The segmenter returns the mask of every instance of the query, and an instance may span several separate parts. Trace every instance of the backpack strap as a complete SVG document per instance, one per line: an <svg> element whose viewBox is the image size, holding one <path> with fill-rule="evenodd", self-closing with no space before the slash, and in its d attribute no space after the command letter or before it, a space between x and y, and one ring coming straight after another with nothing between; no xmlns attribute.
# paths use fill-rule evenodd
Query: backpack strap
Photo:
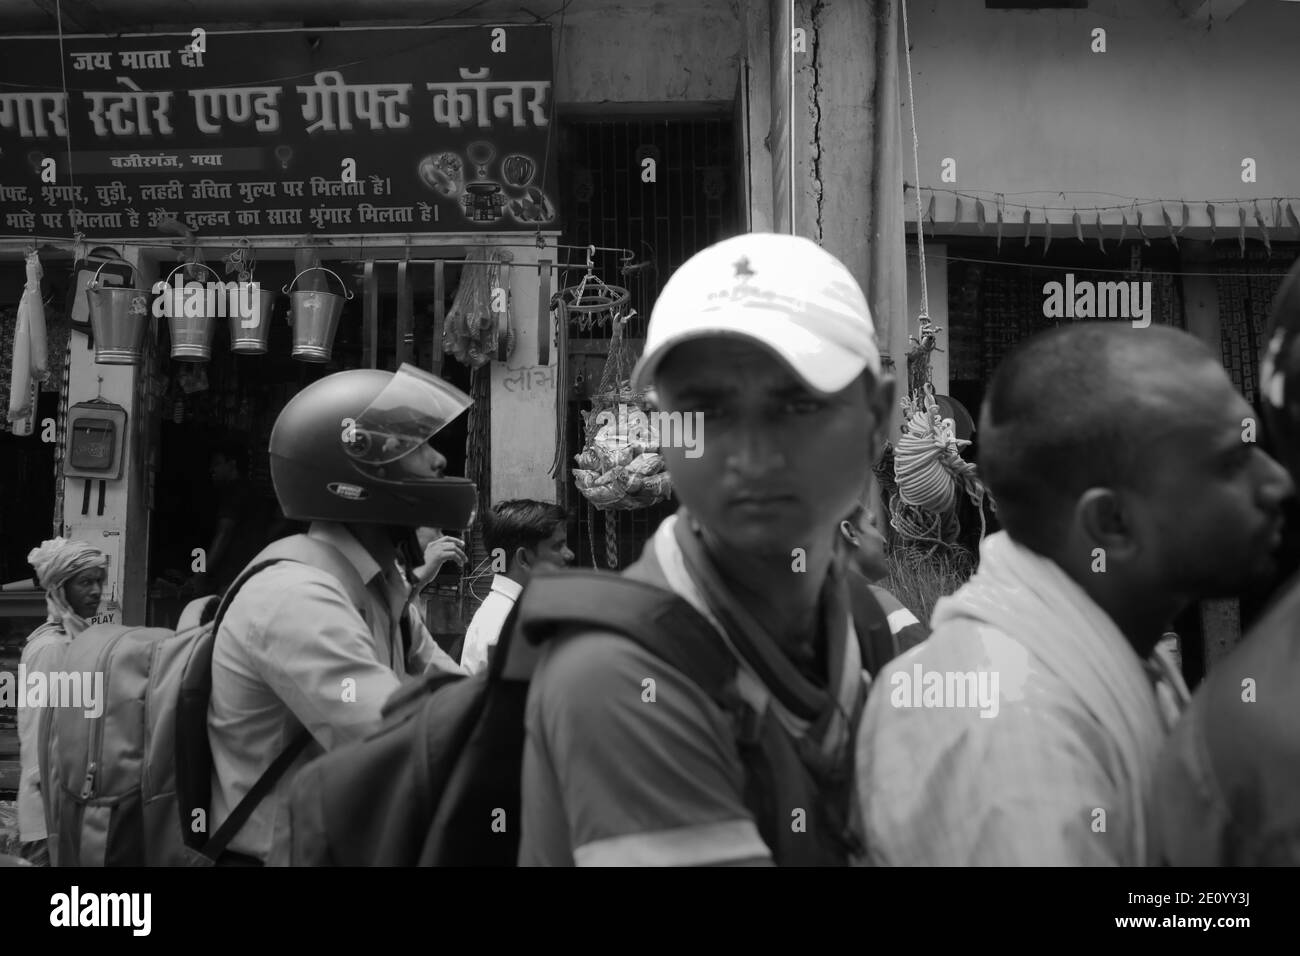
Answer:
<svg viewBox="0 0 1300 956"><path fill-rule="evenodd" d="M334 547L303 535L294 535L273 543L262 551L229 587L222 598L212 626L213 644L226 612L245 583L265 568L284 561L293 561L321 568L335 577L344 588L357 610L364 616L366 588L354 566ZM215 861L243 827L252 813L311 741L313 735L304 727L263 773L201 850L204 856ZM210 694L210 666L208 666L208 689Z"/></svg>
<svg viewBox="0 0 1300 956"><path fill-rule="evenodd" d="M517 639L519 632L530 644L539 645L566 631L582 629L612 632L625 636L689 677L713 699L729 710L732 701L727 689L738 663L717 636L713 626L689 603L672 592L644 582L606 572L572 571L532 578L511 615L517 625L503 628L503 638ZM508 648L501 648L496 656L504 661Z"/></svg>

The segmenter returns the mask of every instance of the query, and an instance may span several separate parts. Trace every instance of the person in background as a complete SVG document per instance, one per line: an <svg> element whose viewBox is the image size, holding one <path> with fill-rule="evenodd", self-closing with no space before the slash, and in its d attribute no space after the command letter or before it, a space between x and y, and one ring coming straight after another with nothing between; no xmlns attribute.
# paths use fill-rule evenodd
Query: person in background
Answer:
<svg viewBox="0 0 1300 956"><path fill-rule="evenodd" d="M870 863L881 865L1007 866L1148 865L1161 810L1149 805L1155 760L1188 695L1180 672L1156 647L1178 613L1198 599L1233 594L1255 574L1265 573L1281 528L1280 505L1293 489L1285 470L1241 433L1249 409L1215 355L1190 334L1166 327L1076 321L1038 335L1021 345L994 373L982 408L980 466L1005 529L983 540L978 572L955 593L935 604L929 641L897 659L882 677L889 691L869 699L858 742L857 769Z"/></svg>
<svg viewBox="0 0 1300 956"><path fill-rule="evenodd" d="M269 509L247 480L248 460L247 449L240 441L228 440L218 444L211 453L210 472L216 497L216 524L213 536L205 551L206 573L200 572L191 579L191 586L200 593L222 593L266 543L272 517Z"/></svg>
<svg viewBox="0 0 1300 956"><path fill-rule="evenodd" d="M269 443L271 475L283 513L292 520L312 522L307 537L334 550L366 586L360 606L334 572L293 561L275 563L247 579L229 605L213 640L208 732L213 765L210 829L215 833L280 753L298 754L235 835L218 865L254 866L288 862L288 795L294 771L321 753L364 738L380 725L383 706L405 677L423 674L434 665L434 643L422 626L412 633L411 575L421 554L414 532L421 527L467 527L478 501L472 481L445 475L446 459L431 443L436 434L473 403L469 396L429 373L404 363L396 373L369 369L341 370L298 391L278 416ZM350 419L356 427L341 432L342 420Z"/></svg>
<svg viewBox="0 0 1300 956"><path fill-rule="evenodd" d="M1241 643L1210 670L1163 751L1155 776L1153 803L1159 807L1159 862L1176 866L1300 866L1300 652L1300 578L1293 577L1280 590ZM1300 266L1292 267L1274 299L1260 374L1264 418L1269 442L1294 477L1300 476Z"/></svg>
<svg viewBox="0 0 1300 956"><path fill-rule="evenodd" d="M46 541L27 555L37 583L46 592L47 620L28 637L21 656L21 663L28 677L38 672L48 674L59 669L65 647L88 626L100 603L107 574L107 555L84 542L57 537ZM46 822L41 794L39 735L40 708L22 707L17 710L20 747L20 780L18 798L19 838L23 857L38 865L49 865Z"/></svg>
<svg viewBox="0 0 1300 956"><path fill-rule="evenodd" d="M531 575L549 567L562 567L571 563L575 556L566 544L567 516L560 506L530 499L517 499L498 502L484 517L484 543L495 567L504 565L504 571L494 574L490 592L474 615L467 629L460 661L467 673L474 674L486 668L492 648L497 644L502 626Z"/></svg>

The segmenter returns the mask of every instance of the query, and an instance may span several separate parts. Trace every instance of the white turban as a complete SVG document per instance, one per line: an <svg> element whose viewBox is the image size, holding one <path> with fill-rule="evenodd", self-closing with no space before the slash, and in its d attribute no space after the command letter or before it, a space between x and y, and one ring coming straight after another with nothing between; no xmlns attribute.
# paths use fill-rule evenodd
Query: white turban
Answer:
<svg viewBox="0 0 1300 956"><path fill-rule="evenodd" d="M57 537L46 541L30 552L27 559L36 572L39 585L45 589L49 622L63 625L70 637L74 637L87 627L87 622L70 607L63 591L64 584L83 570L107 567L108 559L103 552L83 542Z"/></svg>

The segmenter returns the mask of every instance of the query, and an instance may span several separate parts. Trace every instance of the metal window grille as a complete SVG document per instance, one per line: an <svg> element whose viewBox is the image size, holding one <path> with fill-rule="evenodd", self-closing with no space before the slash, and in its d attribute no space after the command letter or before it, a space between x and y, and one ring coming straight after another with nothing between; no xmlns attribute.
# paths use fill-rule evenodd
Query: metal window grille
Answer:
<svg viewBox="0 0 1300 956"><path fill-rule="evenodd" d="M695 117L679 119L633 120L574 120L560 124L560 160L565 171L562 182L563 243L632 249L634 270L624 273L619 255L599 252L593 261L595 274L606 282L628 288L636 314L624 331L639 355L654 302L672 272L695 253L737 231L736 176L733 121L728 117ZM578 492L570 475L574 456L584 444L580 411L591 409L589 392L598 383L611 336L610 323L585 327L571 320L567 328L571 375L583 378L560 383L570 404L562 467L567 478L565 503L570 511L569 540L579 566L609 568L605 513L595 511ZM619 569L634 561L658 524L676 509L675 501L646 509L610 513L615 523L614 545ZM579 282L585 270L581 267L560 277L559 287ZM646 159L653 159L654 182L643 181Z"/></svg>

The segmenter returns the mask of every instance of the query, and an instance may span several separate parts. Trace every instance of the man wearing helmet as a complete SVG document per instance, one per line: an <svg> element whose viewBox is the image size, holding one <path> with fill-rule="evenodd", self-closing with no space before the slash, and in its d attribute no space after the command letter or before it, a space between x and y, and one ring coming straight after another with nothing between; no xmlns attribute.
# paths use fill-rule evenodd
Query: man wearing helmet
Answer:
<svg viewBox="0 0 1300 956"><path fill-rule="evenodd" d="M365 606L357 606L335 574L295 561L281 561L248 578L230 603L214 641L209 731L213 762L211 830L215 831L277 756L307 729L313 740L231 841L225 862L252 865L273 861L273 847L285 833L287 791L294 769L321 752L364 737L378 725L382 706L406 673L420 673L434 660L436 645L422 627L412 636L408 609L413 573L423 562L415 531L420 527L464 528L471 524L476 504L476 489L468 479L445 477L446 460L428 441L470 405L469 397L440 379L406 364L396 374L380 370L351 370L330 375L299 392L279 414L270 439L271 473L277 497L287 519L312 522L306 537L335 550L365 585Z"/></svg>
<svg viewBox="0 0 1300 956"><path fill-rule="evenodd" d="M1160 862L1182 866L1225 866L1300 865L1300 699L1295 692L1300 680L1300 660L1295 634L1300 623L1300 583L1293 577L1240 645L1209 672L1165 747L1156 773L1153 803L1157 813ZM1300 472L1300 265L1294 265L1274 300L1260 376L1265 422L1273 452L1295 477Z"/></svg>

